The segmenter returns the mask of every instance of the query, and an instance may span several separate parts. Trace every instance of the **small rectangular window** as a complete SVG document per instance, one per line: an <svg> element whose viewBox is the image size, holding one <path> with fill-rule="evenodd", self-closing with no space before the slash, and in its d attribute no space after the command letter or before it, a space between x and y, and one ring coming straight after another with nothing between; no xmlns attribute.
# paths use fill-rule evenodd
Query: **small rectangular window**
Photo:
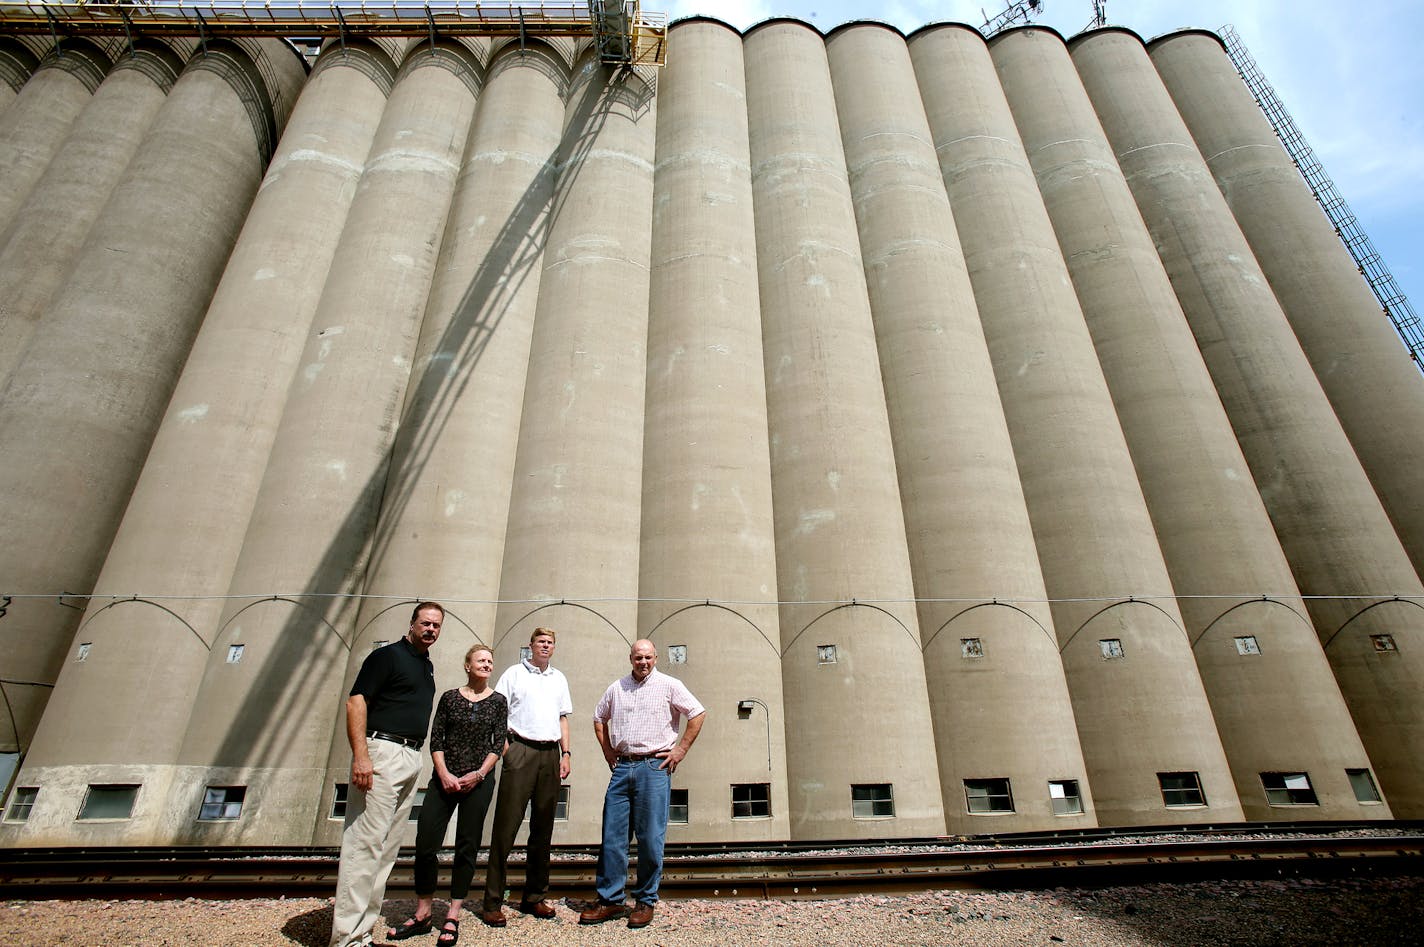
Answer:
<svg viewBox="0 0 1424 947"><path fill-rule="evenodd" d="M86 661L92 647L92 643L88 642L84 642L79 644L76 651L76 656L75 661L82 662Z"/></svg>
<svg viewBox="0 0 1424 947"><path fill-rule="evenodd" d="M981 638L961 638L961 656L964 658L980 658L984 656L984 652Z"/></svg>
<svg viewBox="0 0 1424 947"><path fill-rule="evenodd" d="M231 787L207 787L199 815L199 821L232 821L240 817L245 797L245 786L233 786Z"/></svg>
<svg viewBox="0 0 1424 947"><path fill-rule="evenodd" d="M17 787L12 794L10 804L5 817L7 821L24 822L28 820L35 804L38 792L38 787Z"/></svg>
<svg viewBox="0 0 1424 947"><path fill-rule="evenodd" d="M1260 775L1266 794L1268 804L1273 806L1318 805L1318 800L1306 773L1267 772Z"/></svg>
<svg viewBox="0 0 1424 947"><path fill-rule="evenodd" d="M838 663L837 650L837 646L833 644L823 644L817 646L817 660L819 665L827 665Z"/></svg>
<svg viewBox="0 0 1424 947"><path fill-rule="evenodd" d="M417 822L427 792L427 788L416 789L414 801L408 816L408 821L413 822Z"/></svg>
<svg viewBox="0 0 1424 947"><path fill-rule="evenodd" d="M852 815L854 819L866 819L893 818L895 814L892 784L862 784L851 786L852 806Z"/></svg>
<svg viewBox="0 0 1424 947"><path fill-rule="evenodd" d="M377 640L372 642L371 649L373 652L389 644L390 642L386 640Z"/></svg>
<svg viewBox="0 0 1424 947"><path fill-rule="evenodd" d="M1049 780L1049 785L1051 804L1054 815L1073 815L1082 814L1084 810L1077 780Z"/></svg>
<svg viewBox="0 0 1424 947"><path fill-rule="evenodd" d="M1391 634L1378 634L1370 636L1374 649L1378 652L1395 652L1398 650L1395 640Z"/></svg>
<svg viewBox="0 0 1424 947"><path fill-rule="evenodd" d="M232 664L240 663L245 649L245 644L235 644L229 646L227 657L227 663Z"/></svg>
<svg viewBox="0 0 1424 947"><path fill-rule="evenodd" d="M1346 773L1358 802L1365 804L1378 803L1382 801L1376 785L1368 769L1347 769Z"/></svg>
<svg viewBox="0 0 1424 947"><path fill-rule="evenodd" d="M731 786L733 819L761 818L770 817L769 783L757 783L755 784L735 784Z"/></svg>
<svg viewBox="0 0 1424 947"><path fill-rule="evenodd" d="M1235 637L1235 644L1239 655L1260 655L1260 650L1259 645L1255 636L1248 635Z"/></svg>
<svg viewBox="0 0 1424 947"><path fill-rule="evenodd" d="M689 820L689 791L685 789L672 789L670 793L669 806L669 823L687 824Z"/></svg>
<svg viewBox="0 0 1424 947"><path fill-rule="evenodd" d="M687 660L687 645L670 645L667 649L668 660L670 664L686 664Z"/></svg>
<svg viewBox="0 0 1424 947"><path fill-rule="evenodd" d="M80 820L127 819L131 817L139 786L135 785L90 785L77 817Z"/></svg>
<svg viewBox="0 0 1424 947"><path fill-rule="evenodd" d="M1015 812L1008 778L992 778L990 779L964 779L967 808L968 813L1008 813Z"/></svg>
<svg viewBox="0 0 1424 947"><path fill-rule="evenodd" d="M1164 805L1168 807L1183 807L1204 806L1206 802L1200 784L1199 775L1195 772L1175 772L1171 773L1158 773L1159 785L1162 793Z"/></svg>
<svg viewBox="0 0 1424 947"><path fill-rule="evenodd" d="M346 814L348 794L348 783L335 783L329 819L344 819Z"/></svg>
<svg viewBox="0 0 1424 947"><path fill-rule="evenodd" d="M1113 638L1109 639L1101 639L1099 643L1102 656L1105 659L1118 659L1124 657L1124 651L1122 643L1120 639Z"/></svg>
<svg viewBox="0 0 1424 947"><path fill-rule="evenodd" d="M532 647L527 645L520 647L520 657L521 661L532 661Z"/></svg>
<svg viewBox="0 0 1424 947"><path fill-rule="evenodd" d="M555 809L554 818L555 821L567 821L569 818L570 787L566 785L561 785L559 791Z"/></svg>

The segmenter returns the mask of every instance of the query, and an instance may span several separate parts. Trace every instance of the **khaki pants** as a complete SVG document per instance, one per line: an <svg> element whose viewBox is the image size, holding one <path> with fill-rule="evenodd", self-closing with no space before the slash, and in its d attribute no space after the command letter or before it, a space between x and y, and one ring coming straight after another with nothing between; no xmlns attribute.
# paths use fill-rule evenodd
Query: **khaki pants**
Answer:
<svg viewBox="0 0 1424 947"><path fill-rule="evenodd" d="M372 943L372 929L380 915L387 881L399 849L402 832L414 800L421 763L421 751L389 741L367 738L367 747L375 771L370 792L362 792L353 787L349 788L334 907L333 926L330 947L355 947Z"/></svg>

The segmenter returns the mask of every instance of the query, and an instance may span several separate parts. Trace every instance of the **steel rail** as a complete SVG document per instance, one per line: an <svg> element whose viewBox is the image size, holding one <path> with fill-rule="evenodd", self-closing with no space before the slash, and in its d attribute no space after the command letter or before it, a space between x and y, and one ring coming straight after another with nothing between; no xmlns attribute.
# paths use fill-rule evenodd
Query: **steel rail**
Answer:
<svg viewBox="0 0 1424 947"><path fill-rule="evenodd" d="M1424 874L1424 836L1402 832L1385 836L1344 837L1312 833L1258 839L1233 834L1164 839L1147 838L1104 844L1100 838L1068 842L1023 844L987 842L947 846L947 840L878 843L849 843L830 851L824 846L738 846L734 852L718 845L669 846L662 885L665 895L675 898L819 898L873 892L882 894L945 889L995 889L1101 885L1150 881L1293 876L1331 877L1343 874ZM328 896L334 889L338 853L328 848L139 848L135 849L0 849L0 882L10 899L97 898L251 898L283 896ZM588 846L557 847L551 871L551 893L576 899L592 891L596 852ZM404 851L387 888L394 894L410 894L413 882L409 851ZM511 885L517 888L523 877L520 863L511 864Z"/></svg>

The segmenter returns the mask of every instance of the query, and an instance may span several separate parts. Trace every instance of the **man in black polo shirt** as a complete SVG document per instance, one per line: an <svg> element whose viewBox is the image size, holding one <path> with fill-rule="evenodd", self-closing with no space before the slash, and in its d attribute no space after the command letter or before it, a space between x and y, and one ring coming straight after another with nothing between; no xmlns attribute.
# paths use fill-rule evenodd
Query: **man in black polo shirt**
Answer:
<svg viewBox="0 0 1424 947"><path fill-rule="evenodd" d="M380 914L386 883L399 848L401 830L411 809L421 766L420 750L427 733L435 692L434 671L427 652L440 635L445 609L435 602L422 602L415 607L407 636L366 656L346 703L347 734L353 754L330 947L359 947L372 943L372 930Z"/></svg>

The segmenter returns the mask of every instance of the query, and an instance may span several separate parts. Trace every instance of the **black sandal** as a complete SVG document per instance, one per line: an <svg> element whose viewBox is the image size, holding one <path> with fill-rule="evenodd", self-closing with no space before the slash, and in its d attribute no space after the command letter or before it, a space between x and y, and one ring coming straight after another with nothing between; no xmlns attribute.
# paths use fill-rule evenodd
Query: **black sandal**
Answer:
<svg viewBox="0 0 1424 947"><path fill-rule="evenodd" d="M453 947L458 942L459 934L459 921L452 918L447 918L442 925L442 929L436 942L439 947Z"/></svg>
<svg viewBox="0 0 1424 947"><path fill-rule="evenodd" d="M433 926L433 914L423 919L418 919L412 916L405 921L400 927L389 929L387 939L393 941L397 941L430 933Z"/></svg>

